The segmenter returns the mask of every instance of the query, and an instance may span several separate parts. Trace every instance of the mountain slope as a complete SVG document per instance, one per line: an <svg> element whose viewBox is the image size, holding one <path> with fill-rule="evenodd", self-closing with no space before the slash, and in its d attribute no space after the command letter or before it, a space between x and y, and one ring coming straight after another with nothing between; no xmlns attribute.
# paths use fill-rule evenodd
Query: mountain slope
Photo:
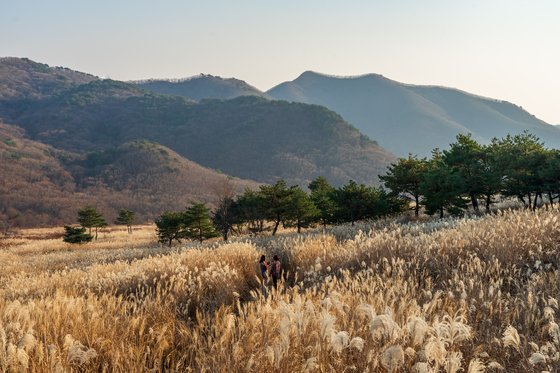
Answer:
<svg viewBox="0 0 560 373"><path fill-rule="evenodd" d="M181 208L193 201L203 201L213 205L226 181L239 193L246 188L256 188L258 183L232 178L201 166L180 156L169 149L157 144L144 141L129 142L118 147L83 155L62 151L26 138L23 130L0 122L0 218L0 222L7 222L20 226L54 225L75 222L77 210L87 204L95 205L112 221L120 208L128 208L136 212L139 222L151 220L164 210Z"/></svg>
<svg viewBox="0 0 560 373"><path fill-rule="evenodd" d="M204 99L229 99L241 96L249 96L268 97L263 92L241 80L232 78L226 79L220 77L209 75L200 75L191 78L180 80L151 80L136 82L140 87L155 93L182 96L197 101Z"/></svg>
<svg viewBox="0 0 560 373"><path fill-rule="evenodd" d="M0 100L5 101L14 99L33 98L40 98L60 92L70 87L90 82L97 79L95 76L60 67L51 67L45 64L37 63L25 58L5 57L0 59Z"/></svg>
<svg viewBox="0 0 560 373"><path fill-rule="evenodd" d="M338 185L353 179L359 182L374 183L394 157L375 143L362 135L335 113L319 106L275 101L249 96L228 100L206 100L200 103L194 103L182 97L159 95L145 91L135 85L108 80L97 80L32 103L25 101L10 112L10 121L24 127L32 138L59 148L75 152L102 150L136 139L146 139L159 143L204 166L221 170L228 174L261 182L271 182L283 178L290 182L304 185L317 176L322 175Z"/></svg>
<svg viewBox="0 0 560 373"><path fill-rule="evenodd" d="M446 115L454 121L460 123L470 131L487 140L497 137L504 137L504 128L510 133L520 133L526 130L538 136L549 145L555 147L560 147L560 130L537 118L522 108L509 102L491 99L474 95L455 89L430 86L409 86L409 89L421 95L445 110Z"/></svg>
<svg viewBox="0 0 560 373"><path fill-rule="evenodd" d="M471 133L476 140L487 142L494 137L500 137L528 130L541 138L550 147L560 147L560 130L536 118L519 107L507 102L480 97L450 88L416 86L403 84L374 74L354 77L334 77L306 71L294 81L282 83L266 93L276 99L322 105L335 111L365 134L375 139L389 150L401 156L410 152L425 156L435 147L445 148L452 142L458 133Z"/></svg>

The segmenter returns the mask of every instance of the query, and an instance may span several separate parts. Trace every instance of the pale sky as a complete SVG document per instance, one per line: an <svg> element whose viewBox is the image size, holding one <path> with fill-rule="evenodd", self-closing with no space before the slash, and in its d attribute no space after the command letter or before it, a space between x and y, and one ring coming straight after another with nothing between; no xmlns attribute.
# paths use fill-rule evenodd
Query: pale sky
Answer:
<svg viewBox="0 0 560 373"><path fill-rule="evenodd" d="M285 80L292 80L306 70L338 75L378 73L392 79L407 83L450 86L481 95L511 101L550 123L560 125L560 0L371 0L367 1L295 0L272 1L222 0L181 1L177 0L65 0L0 0L0 56L27 57L36 61L121 80L153 78L182 78L202 73L242 79L264 91Z"/></svg>

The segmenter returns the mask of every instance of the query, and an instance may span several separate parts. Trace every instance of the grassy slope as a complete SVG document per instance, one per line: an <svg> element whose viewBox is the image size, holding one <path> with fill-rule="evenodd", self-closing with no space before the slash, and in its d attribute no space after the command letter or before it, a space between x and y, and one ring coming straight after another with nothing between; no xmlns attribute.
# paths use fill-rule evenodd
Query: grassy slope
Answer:
<svg viewBox="0 0 560 373"><path fill-rule="evenodd" d="M488 367L487 371L527 372L560 370L557 316L560 290L558 248L560 227L557 210L532 212L523 210L472 218L405 224L390 222L334 227L325 232L259 238L226 244L214 244L211 249L189 245L167 249L156 244L152 226L128 235L123 231L104 231L99 242L84 246L63 244L60 239L36 240L37 235L51 232L30 231L34 239L19 238L0 240L0 263L0 336L0 369L24 369L27 363L39 372L61 369L136 371L204 370L219 372L273 370L278 372L321 371L399 371L428 372L453 367L472 372ZM256 260L262 254L279 256L288 275L283 293L264 299L259 296Z"/></svg>

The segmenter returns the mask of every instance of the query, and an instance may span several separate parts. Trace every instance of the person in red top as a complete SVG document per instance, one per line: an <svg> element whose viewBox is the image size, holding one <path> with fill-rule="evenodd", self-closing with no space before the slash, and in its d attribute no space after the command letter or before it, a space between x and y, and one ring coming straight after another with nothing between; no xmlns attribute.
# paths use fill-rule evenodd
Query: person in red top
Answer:
<svg viewBox="0 0 560 373"><path fill-rule="evenodd" d="M273 260L270 265L270 276L272 277L273 283L274 288L277 289L278 278L279 279L281 275L281 264L278 255L274 255Z"/></svg>

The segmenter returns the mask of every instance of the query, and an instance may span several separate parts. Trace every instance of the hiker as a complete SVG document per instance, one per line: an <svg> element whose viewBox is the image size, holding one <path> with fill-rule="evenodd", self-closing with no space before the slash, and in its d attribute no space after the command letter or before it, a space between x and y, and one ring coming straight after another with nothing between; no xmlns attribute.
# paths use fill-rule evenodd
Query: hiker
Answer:
<svg viewBox="0 0 560 373"><path fill-rule="evenodd" d="M267 262L266 261L265 255L262 255L259 261L259 266L261 274L261 286L262 286L261 290L264 296L266 297L267 295L268 275L269 266Z"/></svg>
<svg viewBox="0 0 560 373"><path fill-rule="evenodd" d="M272 278L273 282L274 289L277 289L277 284L281 274L281 264L278 255L274 255L273 260L271 263L270 268L270 274Z"/></svg>

